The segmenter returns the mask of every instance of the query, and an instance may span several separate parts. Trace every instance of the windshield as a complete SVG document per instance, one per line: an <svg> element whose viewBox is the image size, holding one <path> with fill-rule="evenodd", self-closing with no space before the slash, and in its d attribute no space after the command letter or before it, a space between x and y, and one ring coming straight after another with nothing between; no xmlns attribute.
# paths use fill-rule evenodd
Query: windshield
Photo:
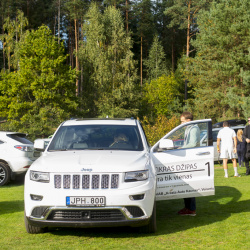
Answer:
<svg viewBox="0 0 250 250"><path fill-rule="evenodd" d="M143 147L140 135L137 126L119 125L80 125L76 126L61 126L54 137L47 151L72 150L119 150L142 151Z"/></svg>
<svg viewBox="0 0 250 250"><path fill-rule="evenodd" d="M21 134L7 134L7 136L21 143L26 144L34 144L26 138L26 134L19 133Z"/></svg>

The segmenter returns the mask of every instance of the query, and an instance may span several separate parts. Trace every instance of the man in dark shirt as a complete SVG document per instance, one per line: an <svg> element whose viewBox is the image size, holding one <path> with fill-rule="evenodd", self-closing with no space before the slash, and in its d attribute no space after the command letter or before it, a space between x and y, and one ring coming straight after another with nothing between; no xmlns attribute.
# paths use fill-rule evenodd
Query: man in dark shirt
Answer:
<svg viewBox="0 0 250 250"><path fill-rule="evenodd" d="M245 164L246 168L246 175L249 175L250 173L249 165L250 153L250 115L248 118L248 124L244 129L243 133L243 137L246 141L247 144L246 147Z"/></svg>

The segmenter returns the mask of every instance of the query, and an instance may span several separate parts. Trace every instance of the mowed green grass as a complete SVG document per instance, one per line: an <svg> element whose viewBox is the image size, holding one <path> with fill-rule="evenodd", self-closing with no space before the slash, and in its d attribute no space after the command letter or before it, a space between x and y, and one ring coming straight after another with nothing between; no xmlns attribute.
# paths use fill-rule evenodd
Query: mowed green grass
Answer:
<svg viewBox="0 0 250 250"><path fill-rule="evenodd" d="M177 215L177 211L183 207L183 199L157 202L157 221L158 229L156 234L139 234L135 228L107 228L85 229L69 228L51 229L46 233L38 235L33 235L26 233L23 217L23 190L24 192L23 180L13 182L6 186L0 187L0 245L1 249L250 249L250 176L244 176L245 168L239 168L240 178L234 178L232 164L229 164L229 178L225 180L223 168L219 165L215 165L215 177L216 195L214 196L197 198L197 217L185 217Z"/></svg>

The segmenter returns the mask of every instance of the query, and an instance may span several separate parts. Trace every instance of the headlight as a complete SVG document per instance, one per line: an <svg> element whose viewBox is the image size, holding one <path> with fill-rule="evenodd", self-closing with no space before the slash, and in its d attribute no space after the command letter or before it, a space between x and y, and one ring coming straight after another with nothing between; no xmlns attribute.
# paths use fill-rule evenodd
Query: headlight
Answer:
<svg viewBox="0 0 250 250"><path fill-rule="evenodd" d="M125 175L125 182L129 182L140 181L147 180L148 178L148 170L145 170L143 171L126 172Z"/></svg>
<svg viewBox="0 0 250 250"><path fill-rule="evenodd" d="M30 180L36 181L39 182L44 182L48 183L50 180L50 178L49 173L44 172L30 171Z"/></svg>

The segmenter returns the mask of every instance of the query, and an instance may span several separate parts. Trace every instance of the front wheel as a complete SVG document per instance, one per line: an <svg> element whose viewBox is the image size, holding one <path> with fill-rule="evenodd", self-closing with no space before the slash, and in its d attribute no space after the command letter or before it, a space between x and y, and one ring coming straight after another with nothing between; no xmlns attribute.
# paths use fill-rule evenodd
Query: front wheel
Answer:
<svg viewBox="0 0 250 250"><path fill-rule="evenodd" d="M6 184L10 181L11 171L8 165L4 164L5 163L0 163L0 186L2 186Z"/></svg>
<svg viewBox="0 0 250 250"><path fill-rule="evenodd" d="M154 202L154 204L153 211L148 224L144 226L140 227L140 232L145 233L155 233L157 230L156 215L156 202Z"/></svg>
<svg viewBox="0 0 250 250"><path fill-rule="evenodd" d="M24 213L24 218L25 226L27 233L32 234L38 234L43 233L45 232L45 228L38 227L30 225L28 222L26 215Z"/></svg>

